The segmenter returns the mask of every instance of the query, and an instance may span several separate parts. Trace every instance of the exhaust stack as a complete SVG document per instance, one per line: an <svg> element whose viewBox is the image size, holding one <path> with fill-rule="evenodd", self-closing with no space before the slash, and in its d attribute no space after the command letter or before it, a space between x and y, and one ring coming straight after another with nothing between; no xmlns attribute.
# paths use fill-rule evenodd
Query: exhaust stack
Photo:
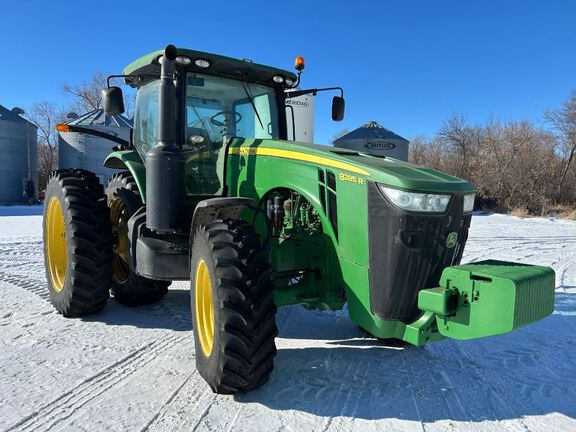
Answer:
<svg viewBox="0 0 576 432"><path fill-rule="evenodd" d="M160 233L176 232L182 230L182 216L184 212L185 182L185 160L182 151L177 147L175 137L175 102L176 98L175 77L175 61L177 54L176 46L168 45L161 60L161 76L159 86L159 97L158 128L156 145L146 154L146 224L148 228Z"/></svg>

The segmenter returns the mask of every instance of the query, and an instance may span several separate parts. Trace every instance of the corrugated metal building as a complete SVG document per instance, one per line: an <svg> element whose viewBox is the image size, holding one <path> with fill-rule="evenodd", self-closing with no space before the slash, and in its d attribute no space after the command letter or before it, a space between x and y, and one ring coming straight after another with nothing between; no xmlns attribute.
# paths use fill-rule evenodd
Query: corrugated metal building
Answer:
<svg viewBox="0 0 576 432"><path fill-rule="evenodd" d="M11 111L0 105L0 203L5 204L32 202L36 200L37 194L37 126L18 115L24 111L15 108Z"/></svg>
<svg viewBox="0 0 576 432"><path fill-rule="evenodd" d="M380 156L386 156L405 161L408 159L408 151L409 141L384 127L374 121L371 121L334 141L333 146L354 150L365 153Z"/></svg>
<svg viewBox="0 0 576 432"><path fill-rule="evenodd" d="M59 168L80 168L88 170L99 176L102 183L106 184L112 174L117 173L117 170L106 168L102 165L106 157L117 144L103 138L76 132L60 132L58 142ZM95 129L129 141L132 127L132 121L122 115L112 116L107 116L101 108L72 119L67 124Z"/></svg>

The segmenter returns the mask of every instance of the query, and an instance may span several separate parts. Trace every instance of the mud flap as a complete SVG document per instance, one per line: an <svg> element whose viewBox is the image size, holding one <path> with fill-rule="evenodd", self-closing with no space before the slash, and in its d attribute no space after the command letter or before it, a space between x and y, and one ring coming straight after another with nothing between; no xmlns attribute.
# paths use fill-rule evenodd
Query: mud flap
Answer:
<svg viewBox="0 0 576 432"><path fill-rule="evenodd" d="M422 311L435 313L438 332L443 336L463 340L472 339L506 333L528 324L544 318L553 312L554 305L555 274L552 268L489 260L470 264L448 267L443 271L439 288L427 289L420 291L417 304Z"/></svg>

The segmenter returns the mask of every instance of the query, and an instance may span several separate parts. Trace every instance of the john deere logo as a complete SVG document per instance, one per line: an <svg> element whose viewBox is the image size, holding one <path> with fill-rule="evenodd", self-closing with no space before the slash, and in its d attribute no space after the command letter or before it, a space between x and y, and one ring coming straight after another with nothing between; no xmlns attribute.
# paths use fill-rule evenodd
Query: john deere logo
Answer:
<svg viewBox="0 0 576 432"><path fill-rule="evenodd" d="M390 150L395 149L396 145L392 143L381 141L374 141L372 142L368 142L365 146L366 148L374 150Z"/></svg>
<svg viewBox="0 0 576 432"><path fill-rule="evenodd" d="M455 232L451 232L447 237L446 243L446 247L448 248L452 248L456 246L458 238L457 233Z"/></svg>

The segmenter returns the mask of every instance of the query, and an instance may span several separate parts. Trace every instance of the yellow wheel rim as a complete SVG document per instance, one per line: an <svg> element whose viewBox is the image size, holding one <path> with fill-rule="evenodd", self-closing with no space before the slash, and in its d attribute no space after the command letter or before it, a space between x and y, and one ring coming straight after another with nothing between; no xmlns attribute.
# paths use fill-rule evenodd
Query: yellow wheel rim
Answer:
<svg viewBox="0 0 576 432"><path fill-rule="evenodd" d="M45 229L46 231L46 252L48 260L48 265L50 274L51 284L56 292L61 292L65 284L67 265L67 253L65 224L63 212L60 202L56 197L52 197L48 203Z"/></svg>
<svg viewBox="0 0 576 432"><path fill-rule="evenodd" d="M110 218L112 226L112 231L114 236L113 253L113 277L117 283L123 283L127 281L129 273L129 266L128 261L129 257L128 248L128 223L129 215L125 204L122 199L115 197L111 202L109 206L110 212Z"/></svg>
<svg viewBox="0 0 576 432"><path fill-rule="evenodd" d="M196 329L203 353L208 358L213 350L214 336L214 313L212 289L209 270L204 260L201 260L196 267L194 288L195 292L195 305Z"/></svg>

